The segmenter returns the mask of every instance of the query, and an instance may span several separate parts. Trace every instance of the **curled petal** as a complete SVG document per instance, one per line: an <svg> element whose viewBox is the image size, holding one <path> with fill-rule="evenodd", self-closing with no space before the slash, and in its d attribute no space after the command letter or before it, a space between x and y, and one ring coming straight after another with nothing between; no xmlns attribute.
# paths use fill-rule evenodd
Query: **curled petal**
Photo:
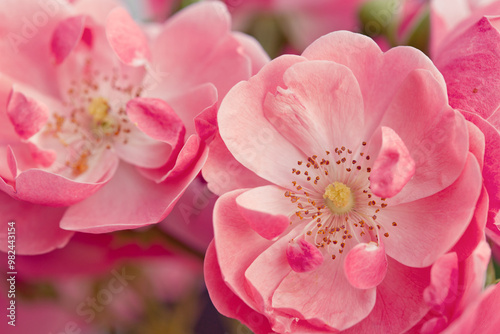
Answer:
<svg viewBox="0 0 500 334"><path fill-rule="evenodd" d="M273 186L265 186L250 190L237 197L236 202L241 215L247 220L252 229L265 238L271 240L282 234L289 225L289 216L290 212L289 201L278 199L284 199L283 192L280 188Z"/></svg>
<svg viewBox="0 0 500 334"><path fill-rule="evenodd" d="M387 260L383 243L379 242L378 246L374 241L369 243L361 243L352 248L346 257L344 264L345 273L350 283L355 287L361 289L369 289L375 287L381 283L385 277L387 272Z"/></svg>
<svg viewBox="0 0 500 334"><path fill-rule="evenodd" d="M286 252L288 262L293 271L298 272L306 272L314 270L322 264L324 259L322 254L315 246L308 242L302 239L296 241L292 241L288 244Z"/></svg>
<svg viewBox="0 0 500 334"><path fill-rule="evenodd" d="M151 56L146 36L124 8L119 7L112 10L106 21L106 32L109 43L120 60L126 64L132 66L139 66L143 65L149 61Z"/></svg>
<svg viewBox="0 0 500 334"><path fill-rule="evenodd" d="M60 22L53 33L50 46L52 54L55 60L56 64L61 64L83 38L85 31L85 27L87 16L81 15L68 18ZM87 33L86 35L88 39L84 39L87 43L91 43L91 34Z"/></svg>
<svg viewBox="0 0 500 334"><path fill-rule="evenodd" d="M12 91L8 101L7 110L8 117L13 125L16 132L22 139L28 139L39 131L45 124L47 122L49 113L47 107L30 98L19 92Z"/></svg>
<svg viewBox="0 0 500 334"><path fill-rule="evenodd" d="M415 174L415 163L404 143L393 129L386 127L382 127L382 146L378 156L374 164L372 173L370 177L371 185L371 189L375 195L384 198L391 198L401 191L401 190Z"/></svg>

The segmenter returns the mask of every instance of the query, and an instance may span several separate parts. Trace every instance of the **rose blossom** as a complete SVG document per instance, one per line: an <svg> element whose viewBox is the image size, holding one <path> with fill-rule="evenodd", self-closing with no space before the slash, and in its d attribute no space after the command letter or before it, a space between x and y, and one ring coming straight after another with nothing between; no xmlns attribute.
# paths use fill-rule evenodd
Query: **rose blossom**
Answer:
<svg viewBox="0 0 500 334"><path fill-rule="evenodd" d="M450 105L463 113L466 119L475 124L484 135L486 142L484 157L483 179L489 198L488 220L486 233L491 240L500 245L500 217L498 213L500 209L500 141L500 96L498 92L500 73L500 59L498 55L500 42L499 26L500 18L500 1L453 1L440 0L432 2L431 13L432 22L431 39L433 47L432 57L438 69L443 73L447 86Z"/></svg>
<svg viewBox="0 0 500 334"><path fill-rule="evenodd" d="M347 32L338 32L322 37L307 48L301 56L283 56L274 60L248 81L237 84L224 99L218 114L220 138L234 158L245 167L238 170L237 181L249 188L226 193L219 198L214 209L214 240L208 250L205 263L206 282L213 302L222 314L239 319L257 333L280 332L323 333L338 330L355 333L367 331L376 326L390 332L402 332L414 326L431 309L422 296L429 283L429 266L454 246L460 259L469 256L479 241L476 236L484 224L483 210L474 215L482 186L480 167L475 154L481 157L482 138L472 125L470 135L464 117L448 105L445 82L430 60L416 49L402 46L383 53L370 38ZM235 188L228 177L225 182L211 173L228 163L224 149L218 149L204 173L213 188L228 190ZM462 235L471 222L472 236ZM479 204L485 206L484 194Z"/></svg>
<svg viewBox="0 0 500 334"><path fill-rule="evenodd" d="M133 22L128 13L112 1L83 0L64 5L54 1L47 10L32 1L19 1L9 7L10 15L2 15L0 51L4 54L0 60L0 99L5 107L0 110L0 189L12 198L1 203L0 210L6 219L16 220L21 231L27 232L17 236L27 242L17 250L22 253L39 253L63 246L68 239L68 233L59 233L60 240L32 247L26 240L55 234L59 226L66 230L97 233L138 227L159 222L168 214L182 193L199 172L208 154L207 142L215 130L214 117L219 99L238 81L246 79L266 61L267 57L253 39L240 33L230 33L230 16L223 4L213 3L197 4L183 10L157 29L143 30ZM40 212L49 206L54 214L28 220L22 210L30 210L33 204ZM35 228L42 235L30 233L28 226L43 225L46 230ZM46 24L37 23L41 14L45 15Z"/></svg>

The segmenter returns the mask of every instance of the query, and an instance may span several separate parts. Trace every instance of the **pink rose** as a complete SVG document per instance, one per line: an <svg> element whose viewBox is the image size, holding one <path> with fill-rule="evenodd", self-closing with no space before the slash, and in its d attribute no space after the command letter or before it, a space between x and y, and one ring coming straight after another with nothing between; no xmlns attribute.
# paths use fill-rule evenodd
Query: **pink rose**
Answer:
<svg viewBox="0 0 500 334"><path fill-rule="evenodd" d="M370 38L347 32L338 32L324 36L307 48L301 56L282 56L272 61L248 81L237 84L224 99L218 114L220 141L228 147L217 149L204 174L212 188L228 190L237 188L231 181L248 188L228 192L219 197L214 210L214 240L208 250L205 263L206 282L213 302L222 314L239 319L257 333L321 333L343 330L350 333L370 331L376 326L390 332L402 332L417 324L431 308L422 297L429 283L429 267L453 247L460 261L469 256L479 242L485 220L485 196L480 197L482 185L479 157L483 143L460 113L449 107L444 79L428 58L416 49L402 46L383 53ZM230 152L243 167L225 179L212 173L228 162L226 152Z"/></svg>
<svg viewBox="0 0 500 334"><path fill-rule="evenodd" d="M112 1L83 0L64 5L56 1L39 2L21 1L11 4L8 15L2 15L0 51L0 101L4 107L0 111L0 189L13 199L0 203L0 211L6 219L17 220L20 231L30 231L18 236L26 242L17 252L27 254L42 253L64 245L71 235L58 229L96 233L133 228L156 223L166 216L184 191L199 172L208 154L207 145L216 130L215 117L218 102L235 83L248 78L269 59L255 41L242 33L230 33L230 15L222 4L212 3L196 4L178 13L157 29L142 29L134 23L127 12ZM25 211L33 209L51 212L36 219ZM30 242L49 237L58 234L51 243Z"/></svg>
<svg viewBox="0 0 500 334"><path fill-rule="evenodd" d="M500 1L443 1L433 1L431 14L432 20L431 39L433 43L433 60L439 70L443 73L447 86L450 105L463 113L465 117L479 128L485 138L486 145L484 153L483 172L484 183L489 199L488 220L486 232L487 236L496 243L500 245L500 177L500 96L498 89L500 82L500 59L499 55L500 35L499 25L500 19Z"/></svg>

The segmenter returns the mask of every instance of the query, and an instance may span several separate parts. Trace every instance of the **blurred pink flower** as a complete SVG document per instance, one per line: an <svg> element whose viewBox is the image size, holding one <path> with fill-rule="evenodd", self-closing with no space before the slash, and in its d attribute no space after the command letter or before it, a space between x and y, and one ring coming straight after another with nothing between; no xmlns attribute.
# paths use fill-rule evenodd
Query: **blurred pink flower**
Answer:
<svg viewBox="0 0 500 334"><path fill-rule="evenodd" d="M433 42L432 57L438 69L443 73L447 86L450 105L458 110L481 131L480 135L485 137L486 146L484 153L483 172L484 183L489 199L488 220L486 233L491 240L500 245L500 111L500 95L498 91L500 84L500 29L500 1L453 1L440 0L432 2L431 12L432 24L431 38Z"/></svg>
<svg viewBox="0 0 500 334"><path fill-rule="evenodd" d="M44 218L24 219L33 205L59 207L67 209L53 209L47 218L48 230L34 228L40 234L23 234L25 244L16 250L25 254L41 253L63 246L68 239L68 233L56 233L56 220L64 230L98 233L138 227L156 223L165 217L200 170L207 157L207 143L216 131L215 116L218 102L236 82L250 78L268 59L256 41L246 35L230 32L230 18L225 6L217 3L196 4L178 13L157 29L140 30L125 10L112 1L80 0L71 5L48 1L46 8L33 1L19 1L9 7L9 15L1 14L0 35L5 36L0 43L0 100L5 107L0 110L0 189L18 202L1 203L0 209L8 214L8 219L20 220L21 229L27 230L37 224L45 226ZM33 238L42 239L50 233L60 235L53 245L27 242Z"/></svg>
<svg viewBox="0 0 500 334"><path fill-rule="evenodd" d="M77 233L65 248L45 254L30 256L16 256L16 286L18 293L16 297L18 327L19 331L2 331L2 333L58 333L71 330L64 329L67 323L74 322L82 329L82 333L96 333L99 327L128 328L138 323L148 313L148 303L175 303L189 294L200 289L203 268L201 259L172 247L159 239L144 242L118 233L94 235ZM54 292L52 295L35 294L30 296L40 284L51 286ZM33 322L38 322L39 330L28 330ZM43 320L36 314L37 310L50 318ZM2 296L7 296L7 290L1 285ZM2 305L6 299L0 298ZM5 264L1 267L7 271ZM92 325L94 330L87 329Z"/></svg>
<svg viewBox="0 0 500 334"><path fill-rule="evenodd" d="M358 31L358 12L362 3L368 0L353 0L349 1L335 0L224 0L233 16L235 28L241 30L245 30L245 27L249 25L251 20L257 15L273 14L280 18L284 29L293 46L299 50L302 50L316 39L325 34L338 30L347 30Z"/></svg>
<svg viewBox="0 0 500 334"><path fill-rule="evenodd" d="M222 103L218 116L220 139L213 142L215 155L204 172L211 187L227 191L243 185L250 188L226 193L219 198L214 209L214 241L208 249L205 264L205 276L212 300L221 313L239 319L257 333L280 332L324 333L339 330L355 333L367 331L375 326L401 333L414 325L431 309L422 296L429 279L429 266L453 247L460 261L469 256L481 240L485 222L485 195L480 196L482 185L480 166L475 155L481 158L482 137L468 132L468 124L462 115L449 106L443 77L428 58L416 49L405 47L394 48L384 54L370 38L347 32L338 32L322 37L307 48L301 56L282 56L272 61L248 81L237 84L228 94ZM224 182L212 173L226 164L229 151L244 167Z"/></svg>

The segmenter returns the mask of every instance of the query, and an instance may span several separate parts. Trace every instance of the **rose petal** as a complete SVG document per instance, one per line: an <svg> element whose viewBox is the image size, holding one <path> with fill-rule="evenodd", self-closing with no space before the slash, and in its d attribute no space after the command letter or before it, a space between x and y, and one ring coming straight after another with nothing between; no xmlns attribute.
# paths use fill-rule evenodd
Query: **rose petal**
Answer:
<svg viewBox="0 0 500 334"><path fill-rule="evenodd" d="M298 240L289 242L286 251L287 259L289 264L293 271L303 273L301 272L305 272L312 271L318 267L323 263L324 258L322 254L315 246L308 242L302 239Z"/></svg>
<svg viewBox="0 0 500 334"><path fill-rule="evenodd" d="M59 227L59 223L66 209L43 206L13 199L6 194L0 191L0 215L4 221L4 227L0 233L0 243L1 251L7 252L8 248L7 237L7 222L13 221L16 234L16 253L26 255L42 254L65 246L75 232L65 231Z"/></svg>
<svg viewBox="0 0 500 334"><path fill-rule="evenodd" d="M382 126L382 146L378 156L374 163L372 172L370 176L370 188L374 194L382 198L391 198L401 191L401 190L415 174L415 163L404 143L393 129Z"/></svg>
<svg viewBox="0 0 500 334"><path fill-rule="evenodd" d="M109 42L114 51L121 61L130 66L139 66L144 65L149 61L151 57L147 39L146 37L140 28L134 21L129 14L124 8L118 7L111 11L106 21L106 34Z"/></svg>
<svg viewBox="0 0 500 334"><path fill-rule="evenodd" d="M288 199L284 195L284 190L274 186L266 186L249 190L237 197L236 202L241 215L247 220L249 224L258 234L267 239L271 240L282 234L289 225L290 219L289 217L293 211L293 207Z"/></svg>
<svg viewBox="0 0 500 334"><path fill-rule="evenodd" d="M68 18L60 22L54 31L50 45L52 54L55 60L56 64L61 64L79 43L84 34L86 21L88 16L80 15ZM90 43L89 39L86 43Z"/></svg>
<svg viewBox="0 0 500 334"><path fill-rule="evenodd" d="M344 264L344 271L349 282L355 287L361 289L369 289L375 287L381 283L385 277L387 272L387 260L384 246L381 241L378 245L374 242L368 243L361 243L352 248L347 255Z"/></svg>
<svg viewBox="0 0 500 334"><path fill-rule="evenodd" d="M7 113L18 135L23 139L27 139L35 134L44 126L48 119L49 115L48 107L26 96L19 92L12 91L7 106Z"/></svg>

